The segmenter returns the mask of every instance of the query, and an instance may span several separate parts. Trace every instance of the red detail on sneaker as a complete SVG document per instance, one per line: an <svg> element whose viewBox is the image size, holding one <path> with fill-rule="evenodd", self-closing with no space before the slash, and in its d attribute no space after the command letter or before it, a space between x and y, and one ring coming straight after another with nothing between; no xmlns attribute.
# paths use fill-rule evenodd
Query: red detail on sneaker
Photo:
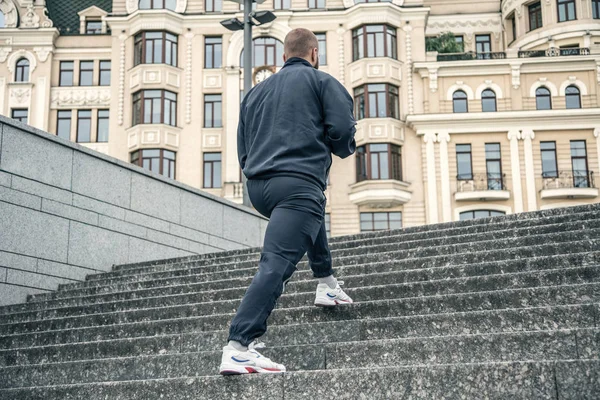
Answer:
<svg viewBox="0 0 600 400"><path fill-rule="evenodd" d="M281 370L276 368L263 368L264 370L274 372L281 372Z"/></svg>
<svg viewBox="0 0 600 400"><path fill-rule="evenodd" d="M258 372L254 369L250 367L245 367L245 369L246 369L248 373L256 373Z"/></svg>

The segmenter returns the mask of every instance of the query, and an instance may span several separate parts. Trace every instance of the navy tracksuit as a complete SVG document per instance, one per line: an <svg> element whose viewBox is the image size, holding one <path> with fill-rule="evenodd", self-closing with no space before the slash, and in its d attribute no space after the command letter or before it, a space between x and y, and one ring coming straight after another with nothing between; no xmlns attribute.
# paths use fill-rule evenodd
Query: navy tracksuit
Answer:
<svg viewBox="0 0 600 400"><path fill-rule="evenodd" d="M245 97L241 107L238 131L238 152L240 164L248 181L249 196L255 208L263 215L270 218L260 259L258 272L251 283L231 324L229 338L246 346L266 332L266 322L286 284L296 270L296 265L306 253L315 278L323 278L333 274L324 220L326 199L324 193L332 161L331 154L344 158L354 153L356 146L354 138L356 123L353 116L353 101L347 91L334 77L313 68L309 62L300 58L290 58L279 72L253 88Z"/></svg>

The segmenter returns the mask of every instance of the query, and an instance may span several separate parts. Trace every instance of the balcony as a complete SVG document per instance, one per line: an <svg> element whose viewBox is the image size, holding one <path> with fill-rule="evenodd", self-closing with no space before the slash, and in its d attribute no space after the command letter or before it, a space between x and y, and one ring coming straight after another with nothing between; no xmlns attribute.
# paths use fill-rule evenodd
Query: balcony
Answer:
<svg viewBox="0 0 600 400"><path fill-rule="evenodd" d="M437 54L437 61L453 61L476 60L506 59L506 52L488 52L484 53L468 52L463 53L457 53Z"/></svg>
<svg viewBox="0 0 600 400"><path fill-rule="evenodd" d="M359 206L366 206L376 208L389 208L405 204L411 200L412 196L412 192L408 190L410 184L405 182L394 180L368 180L351 185L351 189L349 198L351 202Z"/></svg>
<svg viewBox="0 0 600 400"><path fill-rule="evenodd" d="M556 177L542 176L542 188L540 193L541 199L592 199L598 197L599 191L596 185L594 173L589 171L559 171Z"/></svg>
<svg viewBox="0 0 600 400"><path fill-rule="evenodd" d="M222 195L225 198L235 203L239 204L243 204L243 182L225 182L223 189L223 194L219 193L218 195Z"/></svg>
<svg viewBox="0 0 600 400"><path fill-rule="evenodd" d="M486 201L490 200L501 201L510 199L510 193L506 186L506 179L505 175L491 174L475 174L469 179L459 179L463 177L457 177L457 190L455 194L455 201Z"/></svg>
<svg viewBox="0 0 600 400"><path fill-rule="evenodd" d="M518 51L518 57L521 58L550 57L565 56L573 56L590 55L590 48L567 48L563 49L557 48L551 48L544 50L538 50Z"/></svg>

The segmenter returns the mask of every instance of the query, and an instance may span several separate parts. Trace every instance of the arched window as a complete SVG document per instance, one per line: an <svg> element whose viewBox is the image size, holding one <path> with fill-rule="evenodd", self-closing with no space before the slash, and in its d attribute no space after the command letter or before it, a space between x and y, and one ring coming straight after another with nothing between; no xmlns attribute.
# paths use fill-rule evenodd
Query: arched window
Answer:
<svg viewBox="0 0 600 400"><path fill-rule="evenodd" d="M22 58L17 61L16 65L15 78L15 82L28 82L29 80L29 75L30 65L29 60L25 58Z"/></svg>
<svg viewBox="0 0 600 400"><path fill-rule="evenodd" d="M581 108L581 102L580 91L578 87L573 85L567 87L565 91L566 103L566 109L577 109Z"/></svg>
<svg viewBox="0 0 600 400"><path fill-rule="evenodd" d="M497 108L496 95L494 91L490 89L487 89L482 92L482 98L481 96L482 104L482 111L485 112L496 112Z"/></svg>
<svg viewBox="0 0 600 400"><path fill-rule="evenodd" d="M457 90L453 95L453 109L454 113L464 113L468 112L468 99L467 95L464 91L460 90Z"/></svg>
<svg viewBox="0 0 600 400"><path fill-rule="evenodd" d="M175 11L177 4L177 0L140 0L139 5L139 10L158 9L167 9Z"/></svg>
<svg viewBox="0 0 600 400"><path fill-rule="evenodd" d="M476 210L472 211L462 212L460 214L460 219L461 221L479 218L485 218L505 215L505 212L493 210Z"/></svg>
<svg viewBox="0 0 600 400"><path fill-rule="evenodd" d="M539 87L536 91L536 109L539 110L549 110L552 108L551 99L551 94L549 90L545 87Z"/></svg>
<svg viewBox="0 0 600 400"><path fill-rule="evenodd" d="M283 43L275 38L269 37L261 37L253 40L253 67L272 66L281 67L283 64ZM244 51L242 50L240 58L240 65L243 66Z"/></svg>

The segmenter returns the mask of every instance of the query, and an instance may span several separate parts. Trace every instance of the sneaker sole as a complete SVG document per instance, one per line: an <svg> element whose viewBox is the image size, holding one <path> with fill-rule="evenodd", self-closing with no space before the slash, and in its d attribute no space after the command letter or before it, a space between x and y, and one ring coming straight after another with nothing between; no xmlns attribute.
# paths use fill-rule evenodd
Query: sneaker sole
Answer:
<svg viewBox="0 0 600 400"><path fill-rule="evenodd" d="M274 369L255 367L257 366L249 367L227 366L229 367L221 367L220 371L220 375L227 376L248 374L257 373L274 374L283 373L287 372L284 370Z"/></svg>

